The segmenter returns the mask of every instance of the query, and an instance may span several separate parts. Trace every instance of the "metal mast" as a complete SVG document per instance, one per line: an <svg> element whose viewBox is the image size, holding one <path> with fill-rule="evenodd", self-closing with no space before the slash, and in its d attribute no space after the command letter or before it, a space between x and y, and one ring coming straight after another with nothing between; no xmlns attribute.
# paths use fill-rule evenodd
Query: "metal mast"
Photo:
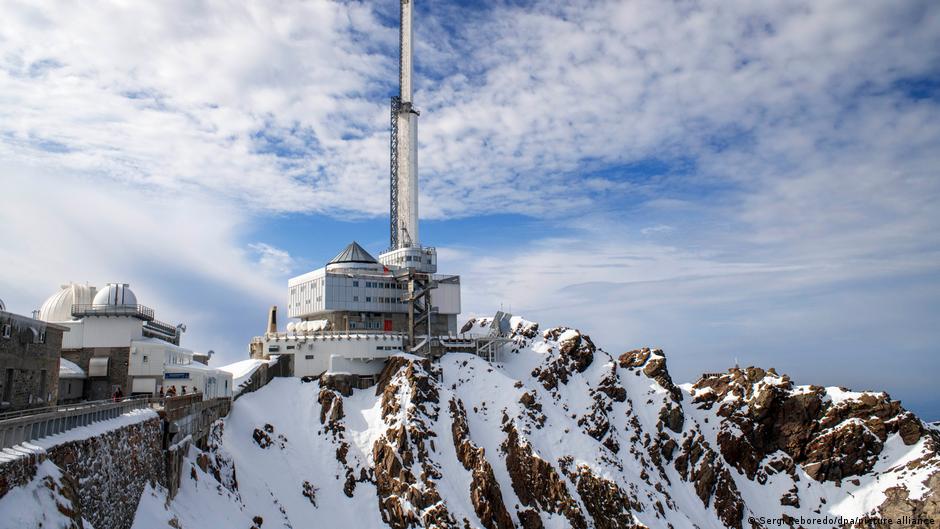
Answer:
<svg viewBox="0 0 940 529"><path fill-rule="evenodd" d="M417 158L417 118L419 114L413 107L412 97L413 51L412 45L413 39L413 0L400 0L399 95L391 98L390 179L390 249L395 249L419 246L418 231L418 181Z"/></svg>

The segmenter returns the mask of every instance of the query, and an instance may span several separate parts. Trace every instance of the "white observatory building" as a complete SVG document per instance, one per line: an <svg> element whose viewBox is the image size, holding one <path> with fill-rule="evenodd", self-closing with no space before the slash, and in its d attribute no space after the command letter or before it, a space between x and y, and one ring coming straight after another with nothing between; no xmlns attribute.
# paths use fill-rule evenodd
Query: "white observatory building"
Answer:
<svg viewBox="0 0 940 529"><path fill-rule="evenodd" d="M76 377L83 380L80 394L69 394L68 398L75 400L108 400L118 387L124 395L141 394L156 395L161 387L167 389L175 385L180 391L184 385L188 390L201 392L205 399L232 395L232 374L199 363L194 352L179 345L184 325L173 325L156 320L154 309L138 303L136 295L127 283L110 283L99 289L89 284L67 283L50 296L36 313L37 319L53 323L69 329L63 336L61 358L75 366Z"/></svg>
<svg viewBox="0 0 940 529"><path fill-rule="evenodd" d="M397 352L407 352L428 356L442 354L444 350L467 345L457 336L457 316L461 311L460 276L437 273L436 248L422 245L419 238L417 129L418 111L414 108L412 82L413 0L401 0L399 95L391 98L390 173L390 247L376 258L354 241L322 267L288 280L287 316L301 321L288 323L284 332L277 329L276 307L272 307L266 334L253 339L249 348L252 358L268 358L272 355L291 355L293 376L317 376L326 372L372 377L381 371L387 357Z"/></svg>

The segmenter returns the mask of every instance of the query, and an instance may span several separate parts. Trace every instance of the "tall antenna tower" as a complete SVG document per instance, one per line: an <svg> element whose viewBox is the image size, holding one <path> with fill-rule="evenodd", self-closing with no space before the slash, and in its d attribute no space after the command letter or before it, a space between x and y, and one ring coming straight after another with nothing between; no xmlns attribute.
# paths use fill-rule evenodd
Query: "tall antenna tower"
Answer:
<svg viewBox="0 0 940 529"><path fill-rule="evenodd" d="M413 106L412 78L413 74L413 0L400 0L399 95L391 97L390 174L390 250L420 246L418 235L418 179L417 156L417 120L419 113Z"/></svg>

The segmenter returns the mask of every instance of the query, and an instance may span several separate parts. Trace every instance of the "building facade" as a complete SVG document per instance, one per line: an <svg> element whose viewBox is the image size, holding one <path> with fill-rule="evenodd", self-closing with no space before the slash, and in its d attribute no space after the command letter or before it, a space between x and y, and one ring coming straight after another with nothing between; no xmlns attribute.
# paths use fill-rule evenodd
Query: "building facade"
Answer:
<svg viewBox="0 0 940 529"><path fill-rule="evenodd" d="M38 313L39 319L57 324L70 330L62 345L62 357L74 364L85 374L82 384L82 400L108 400L118 389L123 395L142 394L157 395L161 388L176 385L180 391L183 386L202 392L207 397L231 392L231 377L194 360L195 352L178 346L185 325L172 325L157 320L153 309L137 302L136 296L126 283L111 283L101 289L85 284L70 283L64 286L45 301ZM174 383L167 384L167 374Z"/></svg>
<svg viewBox="0 0 940 529"><path fill-rule="evenodd" d="M59 390L59 362L63 333L68 332L65 327L0 310L0 412L15 411L31 408L49 406L56 404Z"/></svg>
<svg viewBox="0 0 940 529"><path fill-rule="evenodd" d="M436 282L436 288L430 293L431 305L431 333L435 335L452 335L457 333L456 321L461 309L459 276L433 274L436 270L436 253L425 248L413 261L403 261L411 255L395 255L391 261L402 259L403 265L379 262L356 242L352 242L324 267L290 279L288 283L288 316L306 322L326 321L328 329L346 331L408 332L409 292L408 277L401 272L418 266Z"/></svg>

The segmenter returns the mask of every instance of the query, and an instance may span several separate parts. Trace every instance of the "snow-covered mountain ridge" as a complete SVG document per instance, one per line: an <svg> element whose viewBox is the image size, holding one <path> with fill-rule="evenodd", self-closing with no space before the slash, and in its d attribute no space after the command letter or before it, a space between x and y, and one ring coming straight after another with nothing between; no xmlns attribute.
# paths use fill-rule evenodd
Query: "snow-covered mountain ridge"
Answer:
<svg viewBox="0 0 940 529"><path fill-rule="evenodd" d="M168 503L162 490L145 491L134 528L283 527L606 528L634 527L701 528L779 526L831 527L861 516L940 518L940 434L884 394L795 385L786 375L751 367L706 376L692 384L676 385L669 376L663 351L643 348L614 356L596 347L585 333L561 327L540 331L537 324L513 318L513 348L496 365L470 354L450 354L434 362L407 354L390 359L376 388L352 391L327 379L305 383L297 379L278 379L235 402L231 415L217 425L208 452L192 451L179 493ZM471 322L476 331L488 327L488 319Z"/></svg>

